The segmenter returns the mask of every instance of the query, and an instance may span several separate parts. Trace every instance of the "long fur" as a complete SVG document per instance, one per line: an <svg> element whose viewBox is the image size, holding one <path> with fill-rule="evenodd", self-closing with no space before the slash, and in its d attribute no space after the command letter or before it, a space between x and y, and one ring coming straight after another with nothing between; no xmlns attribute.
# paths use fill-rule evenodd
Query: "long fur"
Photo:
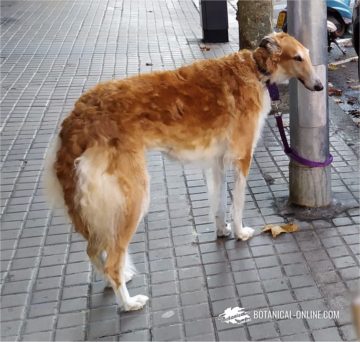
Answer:
<svg viewBox="0 0 360 342"><path fill-rule="evenodd" d="M137 310L145 304L147 297L141 295L130 298L124 282L133 272L127 259L127 248L139 222L146 213L149 205L149 178L146 168L145 152L149 150L159 150L183 162L196 161L213 166L215 160L230 161L238 172L237 191L240 195L235 198L235 236L245 240L252 236L253 229L241 225L246 181L255 147L266 116L270 108L269 96L265 84L266 80L276 81L297 77L310 89L314 87L316 77L306 50L300 43L286 34L276 34L266 38L259 48L254 51L245 50L217 59L199 61L175 70L145 74L122 80L109 81L95 86L80 97L69 116L63 121L60 133L47 157L45 177L49 196L52 203L64 203L76 230L83 235L88 242L87 252L92 261L101 268L125 306L126 310ZM225 220L224 208L216 200L213 204L219 236L229 235ZM222 168L212 168L217 173L214 193L226 198L226 187L219 188L220 181L224 174ZM304 62L301 66L294 58L295 54L303 56ZM105 260L98 262L103 252L107 255Z"/></svg>
<svg viewBox="0 0 360 342"><path fill-rule="evenodd" d="M51 208L56 209L65 209L65 205L63 189L56 174L55 163L57 158L57 154L59 150L61 145L61 139L57 136L52 141L46 155L44 166L44 186L45 194L47 198Z"/></svg>

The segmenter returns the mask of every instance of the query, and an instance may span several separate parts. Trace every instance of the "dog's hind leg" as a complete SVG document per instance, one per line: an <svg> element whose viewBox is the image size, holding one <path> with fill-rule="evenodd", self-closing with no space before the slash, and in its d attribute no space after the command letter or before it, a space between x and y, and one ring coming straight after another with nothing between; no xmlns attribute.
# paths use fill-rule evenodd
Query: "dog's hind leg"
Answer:
<svg viewBox="0 0 360 342"><path fill-rule="evenodd" d="M233 208L234 230L234 234L236 238L245 241L252 237L254 233L254 229L249 227L244 227L242 221L245 200L246 178L250 167L251 157L241 160L236 161L235 166L235 185L233 193Z"/></svg>
<svg viewBox="0 0 360 342"><path fill-rule="evenodd" d="M126 283L132 280L134 276L136 273L136 269L131 260L130 254L126 252L125 259L125 264L123 273L123 277ZM107 257L107 253L104 251L98 255L97 260L98 261L92 262L95 264L96 268L100 270L102 274L103 276L104 274L104 268L106 261ZM105 288L111 288L112 286L110 281L105 276ZM96 265L100 265L101 269L100 269L99 266Z"/></svg>
<svg viewBox="0 0 360 342"><path fill-rule="evenodd" d="M145 167L145 155L141 152L128 152L119 150L119 145L96 146L87 150L76 161L77 181L77 190L75 198L81 216L88 229L88 254L93 263L98 264L101 259L100 255L105 250L106 258L104 265L100 261L100 268L111 284L119 303L126 311L141 309L149 298L141 295L130 297L126 287L126 280L134 274L126 269L126 257L129 244L138 224L147 210L149 200L148 177Z"/></svg>
<svg viewBox="0 0 360 342"><path fill-rule="evenodd" d="M231 235L231 226L226 223L227 196L226 172L223 158L217 158L211 168L206 172L207 182L211 206L212 215L215 222L218 237L225 237Z"/></svg>
<svg viewBox="0 0 360 342"><path fill-rule="evenodd" d="M134 201L130 200L127 204L127 214L124 221L120 222L115 243L107 252L107 257L104 270L106 275L114 290L119 305L126 311L137 310L142 308L146 303L149 297L142 295L130 296L126 286L126 281L133 276L133 269L126 269L127 255L128 246L131 239L143 214L143 208L141 198L135 198Z"/></svg>

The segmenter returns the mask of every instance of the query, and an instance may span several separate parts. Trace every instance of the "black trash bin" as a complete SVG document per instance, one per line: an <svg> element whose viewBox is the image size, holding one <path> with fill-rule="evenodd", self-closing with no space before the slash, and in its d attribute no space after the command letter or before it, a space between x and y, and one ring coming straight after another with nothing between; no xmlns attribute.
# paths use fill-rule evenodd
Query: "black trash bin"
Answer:
<svg viewBox="0 0 360 342"><path fill-rule="evenodd" d="M228 42L228 25L227 0L200 0L200 11L201 23L203 31L203 41L213 43Z"/></svg>

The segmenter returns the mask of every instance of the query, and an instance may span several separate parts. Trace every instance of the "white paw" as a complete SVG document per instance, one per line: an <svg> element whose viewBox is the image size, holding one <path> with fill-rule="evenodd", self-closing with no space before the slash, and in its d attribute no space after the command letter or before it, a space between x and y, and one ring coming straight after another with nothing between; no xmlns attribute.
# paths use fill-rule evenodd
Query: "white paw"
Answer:
<svg viewBox="0 0 360 342"><path fill-rule="evenodd" d="M128 301L125 303L124 303L122 307L124 311L132 311L141 309L145 305L149 298L147 296L143 295L135 295L137 296L130 297Z"/></svg>
<svg viewBox="0 0 360 342"><path fill-rule="evenodd" d="M217 237L228 237L231 233L231 226L229 223L217 229Z"/></svg>
<svg viewBox="0 0 360 342"><path fill-rule="evenodd" d="M126 283L133 279L133 278L135 274L135 272L131 271L124 271L124 272L123 276Z"/></svg>
<svg viewBox="0 0 360 342"><path fill-rule="evenodd" d="M237 230L235 234L236 238L240 240L245 241L252 237L255 231L253 228L248 227L244 227L240 230Z"/></svg>

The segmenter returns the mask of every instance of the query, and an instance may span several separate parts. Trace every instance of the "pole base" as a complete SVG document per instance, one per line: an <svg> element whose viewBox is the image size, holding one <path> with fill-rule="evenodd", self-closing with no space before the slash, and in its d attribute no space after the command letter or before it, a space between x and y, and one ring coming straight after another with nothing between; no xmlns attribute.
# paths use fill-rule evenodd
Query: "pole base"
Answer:
<svg viewBox="0 0 360 342"><path fill-rule="evenodd" d="M289 188L290 186L289 203L308 208L318 208L325 207L331 204L332 197L331 192L331 167L330 165L324 168L313 168L305 167L292 161L291 160L289 168Z"/></svg>
<svg viewBox="0 0 360 342"><path fill-rule="evenodd" d="M207 29L203 30L203 42L212 43L225 43L229 41L228 35L228 31L227 29L211 30L205 30Z"/></svg>
<svg viewBox="0 0 360 342"><path fill-rule="evenodd" d="M288 198L283 197L275 200L275 207L277 210L277 214L281 216L290 221L296 219L303 221L324 220L330 220L337 217L344 212L350 209L358 208L357 204L346 201L342 201L333 199L329 205L324 207L318 208L311 208L300 206L295 205L290 203Z"/></svg>

